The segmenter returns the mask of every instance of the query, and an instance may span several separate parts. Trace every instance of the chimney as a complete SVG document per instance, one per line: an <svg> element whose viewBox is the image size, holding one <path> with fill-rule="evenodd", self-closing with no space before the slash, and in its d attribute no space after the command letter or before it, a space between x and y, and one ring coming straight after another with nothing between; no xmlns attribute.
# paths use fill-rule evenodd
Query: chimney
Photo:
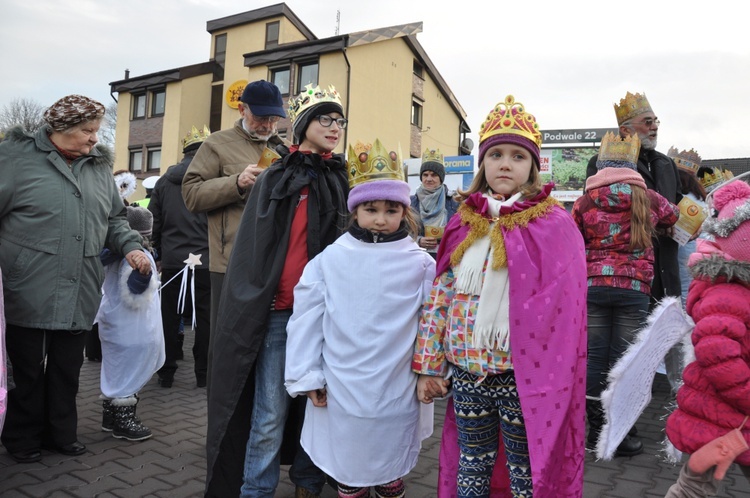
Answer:
<svg viewBox="0 0 750 498"><path fill-rule="evenodd" d="M130 73L129 69L125 69L125 72L124 79L127 80L129 79L129 75Z"/></svg>

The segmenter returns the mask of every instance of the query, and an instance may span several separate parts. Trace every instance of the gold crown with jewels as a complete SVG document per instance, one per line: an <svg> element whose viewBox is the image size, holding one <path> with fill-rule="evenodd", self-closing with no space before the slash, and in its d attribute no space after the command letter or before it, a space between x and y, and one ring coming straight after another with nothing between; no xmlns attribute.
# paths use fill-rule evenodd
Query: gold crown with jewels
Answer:
<svg viewBox="0 0 750 498"><path fill-rule="evenodd" d="M637 166L640 147L640 140L637 134L625 138L621 138L611 132L607 132L602 139L598 157L598 161L617 161L626 162Z"/></svg>
<svg viewBox="0 0 750 498"><path fill-rule="evenodd" d="M627 91L625 98L621 99L619 105L615 102L614 107L618 125L619 125L641 114L648 112L653 112L651 107L645 95L637 93L633 94Z"/></svg>
<svg viewBox="0 0 750 498"><path fill-rule="evenodd" d="M348 175L350 188L369 182L379 180L398 180L405 181L403 170L399 156L396 152L387 150L377 138L373 144L364 144L358 141L354 146L350 145L348 155Z"/></svg>
<svg viewBox="0 0 750 498"><path fill-rule="evenodd" d="M678 151L678 149L672 146L667 153L668 157L673 159L678 168L680 168L694 174L697 173L702 161L701 157L694 149L688 150Z"/></svg>
<svg viewBox="0 0 750 498"><path fill-rule="evenodd" d="M422 158L422 164L433 162L438 163L442 165L444 164L444 155L437 149L425 149Z"/></svg>
<svg viewBox="0 0 750 498"><path fill-rule="evenodd" d="M204 142L211 133L208 127L204 124L203 130L199 130L193 125L191 129L187 134L182 140L183 148L184 149L193 144Z"/></svg>
<svg viewBox="0 0 750 498"><path fill-rule="evenodd" d="M289 107L288 109L289 119L294 123L298 117L308 109L318 104L327 102L334 103L343 108L339 94L333 85L329 85L327 90L322 89L317 85L313 88L312 84L308 84L304 89L297 97L289 99L288 103Z"/></svg>
<svg viewBox="0 0 750 498"><path fill-rule="evenodd" d="M536 144L537 148L541 149L542 138L538 123L533 115L526 112L523 104L516 102L514 96L508 95L503 102L497 104L494 108L488 115L480 129L479 136L480 143L492 136L499 134L515 134L526 138Z"/></svg>
<svg viewBox="0 0 750 498"><path fill-rule="evenodd" d="M698 176L699 181L704 188L708 191L710 191L717 187L718 185L726 180L726 178L721 169L722 168L702 168L702 176Z"/></svg>

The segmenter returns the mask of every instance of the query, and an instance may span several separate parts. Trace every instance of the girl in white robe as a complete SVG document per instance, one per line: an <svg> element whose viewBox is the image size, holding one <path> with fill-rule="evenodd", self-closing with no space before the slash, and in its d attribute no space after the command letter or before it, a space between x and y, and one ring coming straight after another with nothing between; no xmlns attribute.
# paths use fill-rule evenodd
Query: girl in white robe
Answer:
<svg viewBox="0 0 750 498"><path fill-rule="evenodd" d="M391 164L388 180L368 181L367 175L350 176L349 209L353 216L349 231L307 264L294 293L294 310L288 326L285 383L290 396L308 395L301 444L316 465L339 483L339 497L369 497L369 486L375 486L376 496L403 497L404 485L402 479L416 464L422 441L432 433L433 405L419 404L416 391L417 375L410 369L421 306L429 292L435 274L435 263L431 256L414 242L406 227L415 227L409 207L409 191L394 153L387 154L377 140L374 147L358 154L350 150L350 171L367 171L366 165L381 158Z"/></svg>
<svg viewBox="0 0 750 498"><path fill-rule="evenodd" d="M105 268L105 277L103 285L103 297L96 317L102 348L101 386L103 405L102 430L112 432L114 437L135 441L139 441L150 438L152 434L149 428L142 424L136 414L137 394L163 364L165 360L164 340L162 326L158 274L154 259L148 251L144 251L140 257L148 259L151 270L149 274L143 275L131 268L128 262L119 255L110 253L105 249L100 257ZM153 217L149 211L143 208L128 206L128 223L144 237L144 247L149 247L146 238L150 235Z"/></svg>

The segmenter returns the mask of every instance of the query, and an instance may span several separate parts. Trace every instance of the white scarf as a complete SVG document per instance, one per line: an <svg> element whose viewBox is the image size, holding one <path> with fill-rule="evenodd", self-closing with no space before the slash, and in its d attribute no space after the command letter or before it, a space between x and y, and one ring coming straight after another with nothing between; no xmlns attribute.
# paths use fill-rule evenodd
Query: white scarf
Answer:
<svg viewBox="0 0 750 498"><path fill-rule="evenodd" d="M508 270L506 266L495 271L490 263L483 273L485 262L493 260L493 251L489 234L494 228L496 222L492 221L487 235L479 239L467 249L456 272L455 290L460 293L480 296L476 319L472 333L472 346L476 349L498 349L502 351L509 351L509 286ZM494 219L499 216L500 207L511 205L521 197L521 192L504 201L499 201L487 194L483 195L487 199L490 214Z"/></svg>

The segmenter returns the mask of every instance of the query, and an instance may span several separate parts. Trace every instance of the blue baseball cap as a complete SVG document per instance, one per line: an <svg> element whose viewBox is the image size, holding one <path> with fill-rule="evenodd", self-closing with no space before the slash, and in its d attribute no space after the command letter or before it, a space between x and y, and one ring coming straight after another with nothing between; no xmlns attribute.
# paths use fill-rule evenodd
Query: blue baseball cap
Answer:
<svg viewBox="0 0 750 498"><path fill-rule="evenodd" d="M284 110L284 106L280 91L277 86L270 82L263 80L259 80L250 83L246 86L239 100L248 106L253 115L260 116L279 116L285 119L286 115Z"/></svg>

